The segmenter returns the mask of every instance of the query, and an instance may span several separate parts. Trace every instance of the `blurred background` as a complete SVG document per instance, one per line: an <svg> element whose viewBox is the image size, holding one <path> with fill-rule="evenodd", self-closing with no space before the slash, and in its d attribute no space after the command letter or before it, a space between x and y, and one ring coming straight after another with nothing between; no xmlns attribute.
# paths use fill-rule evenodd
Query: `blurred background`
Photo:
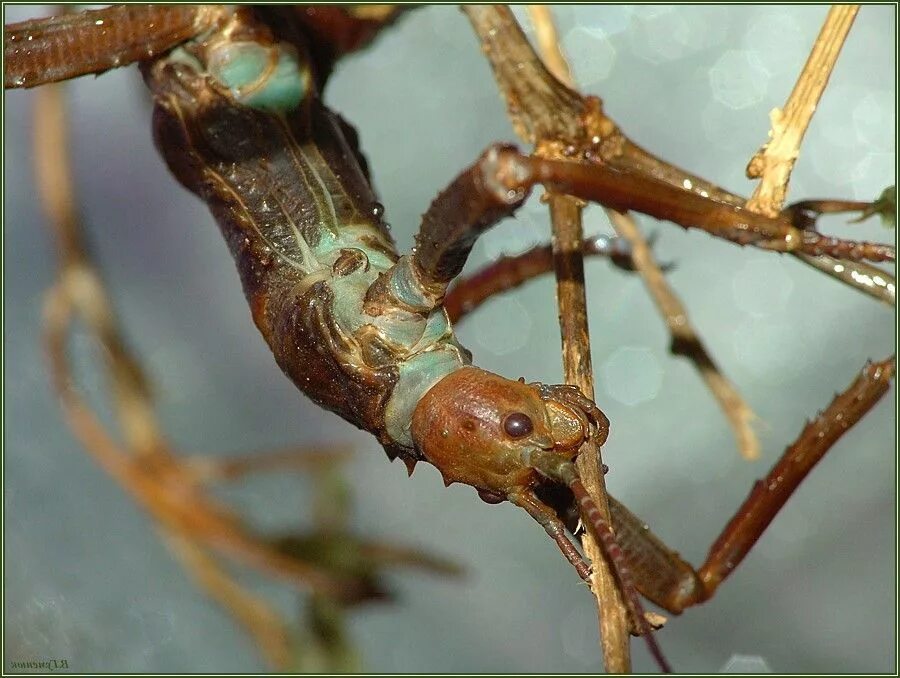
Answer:
<svg viewBox="0 0 900 678"><path fill-rule="evenodd" d="M423 465L410 479L400 463L390 464L374 440L313 405L280 373L253 325L226 247L205 207L170 177L150 142L150 101L134 67L69 84L78 193L94 246L128 335L156 386L161 420L180 450L227 455L291 445L348 444L356 453L346 472L355 495L355 527L376 538L410 543L463 564L468 575L454 582L411 573L390 577L400 602L363 608L352 616L351 632L367 670L378 672L600 672L594 600L536 523L508 504L488 507L467 486L444 487L436 471ZM853 380L867 359L888 357L896 341L894 316L886 307L787 257L739 247L642 217L645 232L659 234L655 248L712 354L758 414L763 458L752 464L738 458L730 428L689 363L668 355L668 335L639 279L602 261L587 262L587 280L598 403L613 423L604 455L609 489L695 565L733 511L810 418ZM39 342L42 296L55 277L55 251L35 198L31 152L33 92L5 93L5 554L6 656L10 661L65 657L77 672L258 671L265 669L250 639L187 579L140 510L84 453L63 424L43 366ZM890 672L896 661L896 422L893 388L884 401L832 450L713 601L671 620L658 638L678 671ZM826 13L826 7L568 7L553 9L580 88L603 97L607 112L633 140L659 155L743 195L753 191L743 169L769 131L768 111L786 100ZM369 49L339 64L324 99L356 125L400 249L410 247L420 214L439 190L493 140L515 140L488 68L465 17L453 6L434 6L411 11ZM820 197L872 199L895 181L896 19L894 6L863 6L804 144L790 187L789 200ZM481 366L507 376L558 383L562 374L553 280L549 277L491 302L461 324L459 332ZM257 476L222 494L263 530L306 524L311 487L302 478ZM481 238L468 269L549 239L547 211L534 198L518 215ZM85 390L99 400L105 393L92 340L76 333L71 350ZM830 218L825 227L846 237L890 241L895 235L873 219L859 226ZM254 575L245 579L291 614L298 596ZM588 233L612 232L600 208L585 213ZM6 7L6 23L40 15L41 7ZM634 644L634 670L655 669L640 642Z"/></svg>

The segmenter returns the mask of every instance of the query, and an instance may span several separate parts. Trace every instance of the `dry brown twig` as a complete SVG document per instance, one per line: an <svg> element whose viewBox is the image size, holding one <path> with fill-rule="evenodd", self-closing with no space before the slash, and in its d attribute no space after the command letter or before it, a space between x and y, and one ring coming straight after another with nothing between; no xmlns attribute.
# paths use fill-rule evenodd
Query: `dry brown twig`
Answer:
<svg viewBox="0 0 900 678"><path fill-rule="evenodd" d="M708 352L699 335L690 322L686 308L665 280L664 274L655 260L650 247L630 215L606 209L608 216L618 235L626 239L631 246L634 265L665 321L672 339L670 350L673 354L685 356L693 363L707 387L716 399L730 424L735 436L739 453L745 459L749 461L758 459L760 454L760 444L752 425L757 418L752 409L729 380L725 377Z"/></svg>
<svg viewBox="0 0 900 678"><path fill-rule="evenodd" d="M801 73L783 109L774 108L770 114L771 127L770 140L751 159L746 170L748 178L761 180L746 205L749 210L775 217L783 208L792 169L799 154L801 144L809 124L827 84L843 45L859 9L859 5L834 5L830 9Z"/></svg>
<svg viewBox="0 0 900 678"><path fill-rule="evenodd" d="M470 19L494 72L500 90L505 98L512 123L518 135L526 142L536 144L535 154L554 158L554 145L559 139L579 140L585 133L581 120L582 98L563 85L548 72L529 44L508 6L466 6L462 9ZM557 290L563 346L563 359L566 382L577 385L588 397L594 397L583 276L581 207L577 200L552 194L549 198L554 237L554 264L557 274ZM629 672L631 667L628 611L614 576L593 536L587 530L582 537L583 548L593 564L592 587L598 603L601 642L606 670L612 673ZM611 523L598 446L588 443L578 458L578 469L585 486L595 501L606 523Z"/></svg>
<svg viewBox="0 0 900 678"><path fill-rule="evenodd" d="M693 362L704 382L719 403L734 432L739 452L744 459L753 460L758 459L760 446L752 425L757 417L735 387L722 373L710 356L697 332L691 324L685 307L666 281L659 265L655 260L649 245L640 232L631 216L611 209L605 210L618 235L628 241L632 251L632 260L665 322L672 338L671 352L686 357ZM569 87L576 87L569 68L561 49L557 31L549 7L545 5L529 5L528 9L541 53L545 63L554 76Z"/></svg>
<svg viewBox="0 0 900 678"><path fill-rule="evenodd" d="M746 204L748 209L770 216L777 215L784 205L792 170L798 157L803 139L859 9L859 5L836 5L831 7L803 68L783 109L775 108L770 113L771 129L769 133L770 138L749 161L746 171L748 178L761 180ZM892 276L869 264L843 262L824 255L816 257L801 253L791 253L798 259L848 284L894 305L896 286Z"/></svg>

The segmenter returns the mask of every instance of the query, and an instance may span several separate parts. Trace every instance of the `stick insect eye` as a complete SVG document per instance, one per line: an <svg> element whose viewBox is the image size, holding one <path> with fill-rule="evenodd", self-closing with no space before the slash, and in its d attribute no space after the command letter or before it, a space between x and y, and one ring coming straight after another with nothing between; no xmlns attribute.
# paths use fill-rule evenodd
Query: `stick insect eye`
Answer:
<svg viewBox="0 0 900 678"><path fill-rule="evenodd" d="M532 433L533 429L533 422L529 416L521 412L514 412L507 415L503 421L503 428L506 434L513 438L521 438Z"/></svg>

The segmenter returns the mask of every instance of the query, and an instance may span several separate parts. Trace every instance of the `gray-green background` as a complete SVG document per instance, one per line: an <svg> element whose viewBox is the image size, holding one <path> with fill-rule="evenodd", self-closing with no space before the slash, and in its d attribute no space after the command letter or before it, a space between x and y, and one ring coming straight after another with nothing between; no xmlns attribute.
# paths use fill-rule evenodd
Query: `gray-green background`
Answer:
<svg viewBox="0 0 900 678"><path fill-rule="evenodd" d="M353 617L352 632L369 670L387 672L592 672L600 670L592 598L543 533L524 513L507 505L485 506L467 486L444 488L436 471L424 466L409 480L401 464L390 464L372 439L312 405L282 377L253 326L227 251L205 207L171 179L150 143L148 99L134 67L70 85L77 184L90 232L128 333L156 384L162 421L180 450L229 454L294 444L347 443L358 451L347 472L355 490L357 528L380 538L408 542L453 558L468 568L464 581L444 581L413 574L393 577L400 603L363 609ZM716 358L758 413L763 459L752 465L740 460L723 417L687 362L667 355L668 337L639 280L596 260L587 266L598 402L613 423L605 453L609 488L691 561L698 564L728 516L811 415L853 379L868 357L885 358L896 341L891 311L786 257L745 249L642 218L646 231L659 233L658 256L677 265L669 277ZM63 425L42 366L39 339L42 294L54 277L54 254L35 197L30 158L33 94L5 94L5 563L6 661L64 658L78 671L261 671L253 643L187 580L138 507L84 454ZM893 393L832 451L715 599L672 620L658 639L680 671L717 671L734 655L760 656L775 672L893 671L896 663L895 419ZM610 7L560 7L555 12L581 88L603 96L608 112L638 144L739 192L750 193L743 168L768 131L768 110L784 103L825 14L825 7ZM493 140L515 140L491 76L465 18L452 6L413 11L371 49L340 64L325 99L356 125L400 247L409 247L420 215L438 190ZM895 180L895 7L863 7L810 130L793 178L789 196L871 198ZM558 383L561 373L552 280L546 279L491 302L459 329L480 365L508 376ZM226 496L264 528L302 523L310 488L293 476L256 478ZM548 238L547 213L535 200L477 244L473 266ZM101 396L91 341L78 333L72 345L86 389ZM832 219L829 228L848 236L886 240L893 235L874 223L851 227ZM290 611L296 596L269 582L260 587ZM600 209L587 214L589 232L610 231ZM40 13L37 8L7 7L7 23ZM635 643L635 669L653 669L642 644Z"/></svg>

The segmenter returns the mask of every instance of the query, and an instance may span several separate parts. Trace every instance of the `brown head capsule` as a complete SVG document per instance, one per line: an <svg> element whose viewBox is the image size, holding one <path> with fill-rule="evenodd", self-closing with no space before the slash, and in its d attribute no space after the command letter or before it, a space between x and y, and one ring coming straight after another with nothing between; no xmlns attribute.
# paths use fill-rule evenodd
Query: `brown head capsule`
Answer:
<svg viewBox="0 0 900 678"><path fill-rule="evenodd" d="M600 411L576 389L513 381L474 367L467 367L449 374L427 392L415 409L411 429L413 440L420 453L441 472L446 483L461 482L492 495L506 496L511 492L532 487L540 482L541 476L548 477L548 469L534 467L534 452L541 458L570 462L588 436L597 435L605 439L608 423Z"/></svg>
<svg viewBox="0 0 900 678"><path fill-rule="evenodd" d="M421 398L413 414L411 432L416 449L440 471L446 483L461 482L475 487L483 501L497 503L506 499L523 508L542 525L566 557L587 580L589 571L577 551L564 535L565 528L553 509L542 502L534 492L536 486L548 482L567 486L573 493L579 513L594 534L609 561L632 613L635 626L645 638L651 652L663 670L669 672L670 668L652 634L622 551L616 542L614 533L583 486L573 461L584 441L592 436L602 445L608 434L609 422L593 402L573 386L551 386L513 381L474 367L464 367L445 376Z"/></svg>

